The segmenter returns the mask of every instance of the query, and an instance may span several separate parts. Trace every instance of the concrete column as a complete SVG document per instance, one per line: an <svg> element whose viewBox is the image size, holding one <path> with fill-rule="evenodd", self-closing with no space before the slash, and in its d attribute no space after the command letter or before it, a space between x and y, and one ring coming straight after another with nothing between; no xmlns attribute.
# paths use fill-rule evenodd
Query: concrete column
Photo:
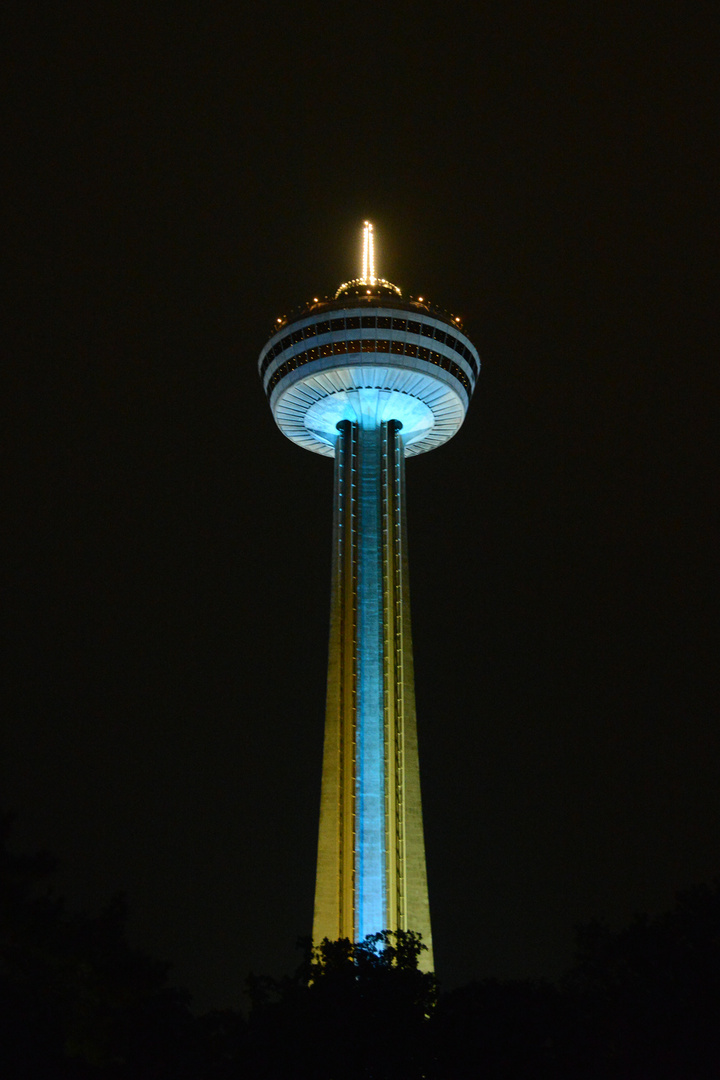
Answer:
<svg viewBox="0 0 720 1080"><path fill-rule="evenodd" d="M432 970L433 962L423 836L415 708L404 497L404 451L398 422L378 423L363 417L362 423L341 422L336 448L331 620L325 740L313 939L348 937L360 941L368 934L389 928L419 931L429 951L422 955L422 968Z"/></svg>

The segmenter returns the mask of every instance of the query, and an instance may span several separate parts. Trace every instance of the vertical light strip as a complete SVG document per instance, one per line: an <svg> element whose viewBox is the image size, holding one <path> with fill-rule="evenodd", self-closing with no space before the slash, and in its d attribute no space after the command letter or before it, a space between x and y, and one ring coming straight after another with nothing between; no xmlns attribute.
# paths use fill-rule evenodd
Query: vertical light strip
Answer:
<svg viewBox="0 0 720 1080"><path fill-rule="evenodd" d="M396 652L397 620L396 592L397 574L395 551L395 507L396 495L394 477L396 422L392 421L383 425L383 475L382 479L383 497L383 572L385 707L385 764L386 786L385 826L386 836L387 918L388 928L401 927L398 908L398 784L398 710L401 706L401 696L398 692Z"/></svg>
<svg viewBox="0 0 720 1080"><path fill-rule="evenodd" d="M362 259L362 272L361 281L366 284L374 285L376 281L375 269L374 240L373 225L368 221L364 222L363 236Z"/></svg>
<svg viewBox="0 0 720 1080"><path fill-rule="evenodd" d="M389 466L391 473L390 485L392 492L392 545L394 625L393 656L393 691L395 698L395 758L394 762L396 799L395 807L396 825L396 878L394 883L396 898L396 925L401 929L415 929L408 925L408 869L406 843L405 725L406 721L405 682L405 649L411 650L411 642L406 640L404 631L406 594L403 581L405 553L404 547L404 451L400 425L396 420L388 423L389 435Z"/></svg>
<svg viewBox="0 0 720 1080"><path fill-rule="evenodd" d="M339 702L340 712L340 782L339 788L340 898L339 936L354 937L356 929L354 896L356 877L355 831L356 757L357 655L357 531L356 527L357 437L355 426L346 421L342 427L337 443L339 456L338 513L341 549L339 564L342 591L340 643L341 654L340 667L341 676Z"/></svg>
<svg viewBox="0 0 720 1080"><path fill-rule="evenodd" d="M368 265L369 261L368 257L369 235L369 223L365 221L363 230L362 253L362 264L361 281L366 284L368 280Z"/></svg>
<svg viewBox="0 0 720 1080"><path fill-rule="evenodd" d="M386 929L385 788L385 736L383 627L382 504L381 478L382 428L369 419L366 425L358 424L359 466L357 481L357 612L358 634L356 736L356 924L358 938Z"/></svg>
<svg viewBox="0 0 720 1080"><path fill-rule="evenodd" d="M372 286L376 283L375 269L374 242L374 235L372 223L367 223L368 230L368 259L369 281Z"/></svg>

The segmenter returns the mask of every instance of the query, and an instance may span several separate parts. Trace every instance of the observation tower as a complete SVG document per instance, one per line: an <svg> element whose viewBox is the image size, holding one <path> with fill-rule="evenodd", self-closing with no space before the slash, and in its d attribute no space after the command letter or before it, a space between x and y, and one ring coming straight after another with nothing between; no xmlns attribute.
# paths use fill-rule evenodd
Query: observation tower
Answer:
<svg viewBox="0 0 720 1080"><path fill-rule="evenodd" d="M405 505L405 458L434 449L452 437L463 423L480 368L478 353L461 328L460 319L438 309L422 297L404 299L399 288L375 274L373 225L364 223L361 276L340 286L333 298L316 298L289 316L280 318L259 357L259 372L279 430L301 447L335 459L330 640L313 942L346 938L357 941L374 932L399 929L419 932L427 948L419 963L432 971L433 961L420 791L410 614Z"/></svg>

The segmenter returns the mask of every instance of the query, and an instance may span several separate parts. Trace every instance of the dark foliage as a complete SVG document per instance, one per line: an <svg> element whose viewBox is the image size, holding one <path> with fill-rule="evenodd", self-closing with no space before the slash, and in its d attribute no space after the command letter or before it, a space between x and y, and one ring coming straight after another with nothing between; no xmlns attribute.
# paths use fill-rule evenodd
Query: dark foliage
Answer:
<svg viewBox="0 0 720 1080"><path fill-rule="evenodd" d="M280 982L250 978L249 985L252 1004L251 1037L254 1051L253 1072L260 1077L285 1077L409 1078L423 1076L429 1053L430 1020L437 996L435 977L420 970L417 962L424 947L418 934L400 931L372 935L356 945L345 938L335 942L325 940L317 950L305 946L305 957L294 978Z"/></svg>
<svg viewBox="0 0 720 1080"><path fill-rule="evenodd" d="M424 945L417 934L383 932L358 943L325 941L314 951L306 941L302 961L294 975L278 980L257 976L248 979L251 1007L248 1020L232 1010L194 1017L186 994L167 986L168 967L131 948L126 939L126 908L119 897L94 916L74 913L50 889L54 864L47 855L21 856L7 849L7 821L0 842L0 1075L17 1080L192 1080L311 1080L465 1080L677 1080L715 1080L720 1074L720 884L698 887L679 896L674 910L658 918L639 917L618 933L596 923L579 930L577 962L558 987L542 982L475 982L438 998L436 979L418 967Z"/></svg>
<svg viewBox="0 0 720 1080"><path fill-rule="evenodd" d="M614 934L599 923L579 930L577 962L564 981L562 989L566 1019L568 1054L579 1076L662 1080L715 1078L720 1075L720 882L712 886L702 885L679 895L674 910L654 919L639 915L628 928Z"/></svg>
<svg viewBox="0 0 720 1080"><path fill-rule="evenodd" d="M549 984L520 981L502 983L496 980L485 980L460 988L442 997L433 1024L433 1042L434 1056L428 1075L441 1080L479 1076L489 1079L531 1077L535 1080L563 1077L561 1036L562 1020L562 1000L556 988Z"/></svg>
<svg viewBox="0 0 720 1080"><path fill-rule="evenodd" d="M4 820L0 848L0 1075L15 1078L93 1077L142 1078L197 1076L194 1066L200 1052L186 995L167 986L168 967L131 948L126 939L126 907L121 897L114 898L98 915L72 914L50 888L54 862L46 855L28 857L12 853L7 846L9 819Z"/></svg>

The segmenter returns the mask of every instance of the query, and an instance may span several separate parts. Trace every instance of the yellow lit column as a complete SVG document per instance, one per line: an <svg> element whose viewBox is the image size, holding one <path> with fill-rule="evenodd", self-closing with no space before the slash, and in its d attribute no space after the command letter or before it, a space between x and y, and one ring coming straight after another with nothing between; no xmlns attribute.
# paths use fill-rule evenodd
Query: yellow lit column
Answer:
<svg viewBox="0 0 720 1080"><path fill-rule="evenodd" d="M405 460L400 424L392 421L384 426L383 479L383 530L385 637L385 710L387 797L386 815L388 882L388 928L419 931L428 950L421 955L420 964L426 970L434 970L423 827L416 717L405 502Z"/></svg>
<svg viewBox="0 0 720 1080"><path fill-rule="evenodd" d="M356 483L357 425L344 422L337 440L335 459L331 608L326 715L313 938L317 944L324 939L355 938L354 891L355 863L355 758L357 671L357 576Z"/></svg>

